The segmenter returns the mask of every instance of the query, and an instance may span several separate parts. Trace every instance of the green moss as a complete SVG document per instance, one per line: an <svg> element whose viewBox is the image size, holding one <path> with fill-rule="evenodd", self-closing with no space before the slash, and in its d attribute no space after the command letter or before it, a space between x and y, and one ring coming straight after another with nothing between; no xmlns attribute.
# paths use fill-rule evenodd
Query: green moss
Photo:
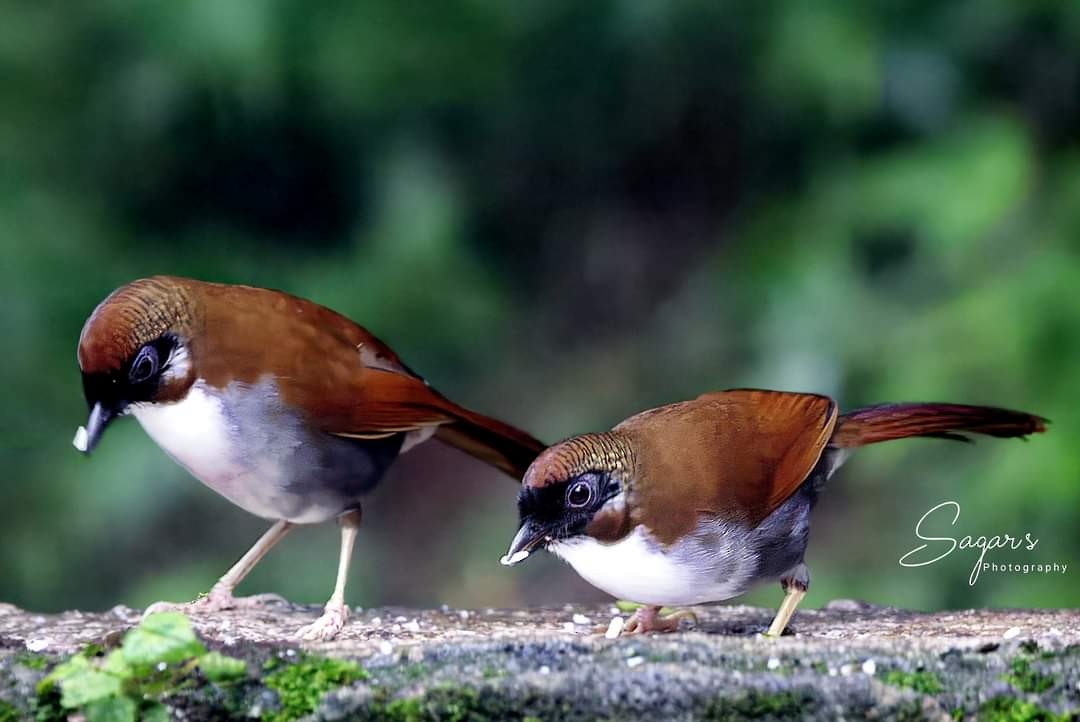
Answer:
<svg viewBox="0 0 1080 722"><path fill-rule="evenodd" d="M464 722L464 720L482 720L493 719L479 713L476 693L471 690L459 690L441 689L432 691L423 697L408 697L404 699L392 699L386 706L376 712L374 719L384 722L426 722L430 720L437 720L441 722Z"/></svg>
<svg viewBox="0 0 1080 722"><path fill-rule="evenodd" d="M67 715L61 704L61 695L58 687L50 684L43 687L39 684L36 696L30 700L31 713L35 722L62 722L67 719Z"/></svg>
<svg viewBox="0 0 1080 722"><path fill-rule="evenodd" d="M484 697L479 691L461 687L444 686L431 689L423 696L393 699L371 709L367 718L376 722L492 722L507 720L526 720L519 711L507 709L502 701L493 697Z"/></svg>
<svg viewBox="0 0 1080 722"><path fill-rule="evenodd" d="M15 656L15 663L27 668L40 671L46 669L50 663L50 659L44 656L24 653Z"/></svg>
<svg viewBox="0 0 1080 722"><path fill-rule="evenodd" d="M381 710L377 710L373 718L377 720L383 720L397 722L412 722L424 719L424 708L421 700L417 698L394 700L386 704Z"/></svg>
<svg viewBox="0 0 1080 722"><path fill-rule="evenodd" d="M1016 657L1010 664L1010 673L1004 676L1005 680L1022 692L1041 694L1055 685L1054 677L1039 672L1031 668L1030 661L1024 657Z"/></svg>
<svg viewBox="0 0 1080 722"><path fill-rule="evenodd" d="M19 710L11 704L3 700L0 700L0 722L17 722L21 717Z"/></svg>
<svg viewBox="0 0 1080 722"><path fill-rule="evenodd" d="M267 687L277 692L281 708L262 717L268 722L287 722L314 712L324 694L332 689L361 680L367 679L367 674L356 662L311 656L307 656L265 677L264 682Z"/></svg>
<svg viewBox="0 0 1080 722"><path fill-rule="evenodd" d="M985 722L1067 722L1072 718L1069 714L1058 715L1035 704L1010 697L994 697L979 708L978 720Z"/></svg>
<svg viewBox="0 0 1080 722"><path fill-rule="evenodd" d="M770 694L758 690L750 689L744 694L728 698L721 698L713 701L704 712L703 719L717 722L747 718L778 720L796 720L801 719L816 708L817 702L809 691L795 692L788 691Z"/></svg>
<svg viewBox="0 0 1080 722"><path fill-rule="evenodd" d="M101 644L95 643L89 643L82 648L78 653L80 655L87 658L103 656L105 652L105 648Z"/></svg>
<svg viewBox="0 0 1080 722"><path fill-rule="evenodd" d="M934 673L926 671L906 672L894 669L886 672L881 679L887 684L909 688L921 694L928 695L937 695L943 691L943 687L938 677Z"/></svg>
<svg viewBox="0 0 1080 722"><path fill-rule="evenodd" d="M410 665L403 670L403 674L406 679L415 681L429 676L430 672L428 668L423 664L415 663Z"/></svg>

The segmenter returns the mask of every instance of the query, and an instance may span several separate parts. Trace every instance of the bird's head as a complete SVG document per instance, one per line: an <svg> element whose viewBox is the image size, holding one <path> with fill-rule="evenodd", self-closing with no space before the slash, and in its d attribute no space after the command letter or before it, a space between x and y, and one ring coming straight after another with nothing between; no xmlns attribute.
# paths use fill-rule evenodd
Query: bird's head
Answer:
<svg viewBox="0 0 1080 722"><path fill-rule="evenodd" d="M97 306L85 323L80 336L77 355L89 417L86 427L79 427L74 444L79 450L89 454L111 420L126 413L133 404L163 403L182 399L196 379L189 353L190 341L195 329L198 309L194 295L181 279L155 277L135 281L114 291Z"/></svg>
<svg viewBox="0 0 1080 722"><path fill-rule="evenodd" d="M551 547L557 551L558 545L569 543L580 537L589 537L601 541L613 541L625 535L630 530L630 515L627 505L626 491L632 460L632 449L627 439L615 432L576 436L554 445L539 455L526 472L518 498L520 527L502 561L507 566L524 560L533 549Z"/></svg>

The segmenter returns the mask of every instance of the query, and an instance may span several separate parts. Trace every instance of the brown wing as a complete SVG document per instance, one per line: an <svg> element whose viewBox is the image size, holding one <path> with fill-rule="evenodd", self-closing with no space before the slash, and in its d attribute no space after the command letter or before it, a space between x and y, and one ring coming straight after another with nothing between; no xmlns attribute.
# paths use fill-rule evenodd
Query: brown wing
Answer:
<svg viewBox="0 0 1080 722"><path fill-rule="evenodd" d="M836 403L824 396L761 390L733 390L706 394L694 400L648 411L626 420L612 431L629 437L635 450L632 493L640 519L662 543L668 543L695 528L700 514L713 514L754 527L795 492L816 464L833 431L837 415Z"/></svg>
<svg viewBox="0 0 1080 722"><path fill-rule="evenodd" d="M275 291L245 287L210 285L206 293L216 295L219 302L207 305L206 324L215 328L204 337L215 339L214 349L197 349L204 378L220 387L232 380L254 383L268 371L274 375L280 393L287 402L305 411L311 424L328 433L355 438L374 438L433 427L445 427L446 433L437 432L445 441L520 478L531 461L544 447L539 441L509 425L462 408L441 395L407 367L391 349L366 330L345 317L312 302Z"/></svg>

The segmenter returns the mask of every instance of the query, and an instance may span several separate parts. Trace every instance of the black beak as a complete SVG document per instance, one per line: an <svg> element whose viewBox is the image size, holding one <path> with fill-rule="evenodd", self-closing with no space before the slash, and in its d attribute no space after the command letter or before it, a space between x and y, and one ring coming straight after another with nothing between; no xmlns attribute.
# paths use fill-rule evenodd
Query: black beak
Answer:
<svg viewBox="0 0 1080 722"><path fill-rule="evenodd" d="M547 534L544 529L530 520L525 520L514 538L507 553L500 560L503 565L511 566L524 560L537 547L542 545L546 540Z"/></svg>
<svg viewBox="0 0 1080 722"><path fill-rule="evenodd" d="M91 409L86 427L80 426L77 430L73 443L76 449L88 455L96 446L109 422L117 415L116 411L103 405L101 402L97 402Z"/></svg>

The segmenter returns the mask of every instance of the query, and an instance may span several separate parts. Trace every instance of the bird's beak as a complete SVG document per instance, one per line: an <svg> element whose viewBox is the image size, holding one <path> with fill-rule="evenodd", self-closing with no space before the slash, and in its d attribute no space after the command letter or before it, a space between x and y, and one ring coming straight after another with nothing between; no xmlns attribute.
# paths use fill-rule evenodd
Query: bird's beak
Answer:
<svg viewBox="0 0 1080 722"><path fill-rule="evenodd" d="M511 566L520 562L529 556L532 550L544 543L546 539L546 533L544 529L530 520L525 520L512 541L507 553L500 560L503 565Z"/></svg>
<svg viewBox="0 0 1080 722"><path fill-rule="evenodd" d="M89 454L97 444L104 430L111 420L117 415L115 411L105 406L101 402L97 402L91 409L86 427L80 426L77 430L73 442L76 449L84 453Z"/></svg>

